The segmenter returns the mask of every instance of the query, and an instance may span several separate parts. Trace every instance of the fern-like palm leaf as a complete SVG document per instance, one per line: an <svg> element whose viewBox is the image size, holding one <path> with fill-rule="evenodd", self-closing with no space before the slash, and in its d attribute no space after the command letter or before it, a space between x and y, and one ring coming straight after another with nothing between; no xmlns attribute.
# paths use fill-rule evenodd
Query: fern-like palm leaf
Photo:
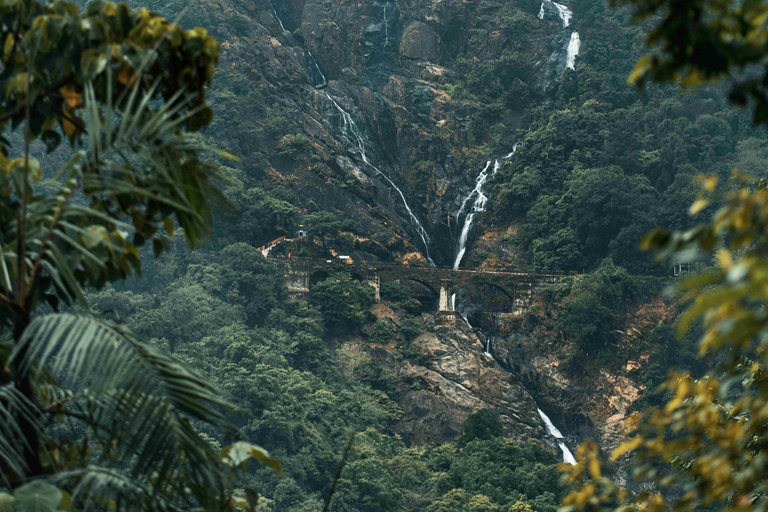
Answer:
<svg viewBox="0 0 768 512"><path fill-rule="evenodd" d="M77 410L77 417L92 429L95 437L107 445L102 456L105 461L132 461L131 470L126 477L141 482L161 499L182 482L196 495L197 501L202 502L214 490L222 488L219 455L191 428L190 419L196 419L220 428L229 427L221 411L231 406L210 383L196 372L153 346L136 339L122 326L85 315L64 313L41 316L33 320L14 349L11 361L23 375L44 368L67 383L68 392L53 398L53 392L43 394L50 397L47 410L52 414L68 414ZM187 478L178 476L182 469ZM43 381L40 375L35 375L37 381Z"/></svg>

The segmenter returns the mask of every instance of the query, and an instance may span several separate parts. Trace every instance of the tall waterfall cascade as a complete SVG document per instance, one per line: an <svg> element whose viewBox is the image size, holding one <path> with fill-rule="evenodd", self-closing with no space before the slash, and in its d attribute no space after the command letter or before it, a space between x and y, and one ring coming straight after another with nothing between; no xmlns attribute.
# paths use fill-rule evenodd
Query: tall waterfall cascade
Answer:
<svg viewBox="0 0 768 512"><path fill-rule="evenodd" d="M568 7L550 0L544 0L541 5L538 17L544 19L546 12L545 4L551 4L555 9L564 29L570 26L573 15L572 11ZM566 51L566 69L575 69L575 61L580 49L580 37L578 31L572 31L570 37Z"/></svg>
<svg viewBox="0 0 768 512"><path fill-rule="evenodd" d="M483 191L483 187L489 178L495 175L501 165L500 160L495 160L490 176L488 171L491 164L491 160L487 161L484 167L476 179L475 186L471 192L465 197L459 210L455 215L457 222L465 211L470 201L474 196L474 200L470 212L466 213L460 235L457 253L452 266L454 270L458 269L466 252L468 239L475 217L479 213L484 212L488 199ZM503 159L508 159L512 157L520 144L515 142L511 152L506 155ZM456 293L451 296L451 306L453 311L457 311L456 306ZM465 314L460 313L469 328L473 328ZM490 355L490 340L486 348L486 355Z"/></svg>
<svg viewBox="0 0 768 512"><path fill-rule="evenodd" d="M387 17L387 12L391 2L387 2L384 6L383 15L383 19L385 31L385 41L383 46L385 47L389 46L389 25Z"/></svg>
<svg viewBox="0 0 768 512"><path fill-rule="evenodd" d="M327 79L320 68L318 62L314 57L309 49L306 49L306 58L308 70L311 78L316 82L315 87L320 88L328 85ZM319 76L319 82L317 79Z"/></svg>
<svg viewBox="0 0 768 512"><path fill-rule="evenodd" d="M575 458L563 441L564 437L557 427L556 428L550 419L541 409L537 408L539 414L546 427L549 434L551 436L555 439L562 452L564 462L573 465L577 464Z"/></svg>
<svg viewBox="0 0 768 512"><path fill-rule="evenodd" d="M278 21L283 32L286 32L287 30L284 25L282 19L280 18L272 1L269 2L270 8L274 16L277 20Z"/></svg>
<svg viewBox="0 0 768 512"><path fill-rule="evenodd" d="M341 116L343 122L342 127L342 131L347 140L354 143L358 151L363 162L371 168L389 184L398 194L408 214L411 225L413 226L424 244L426 257L430 264L434 266L434 262L429 255L429 245L430 237L410 207L401 189L385 174L377 167L369 161L366 153L364 141L359 129L349 113L340 106L330 95L326 93L326 97L330 100Z"/></svg>
<svg viewBox="0 0 768 512"><path fill-rule="evenodd" d="M492 161L488 160L484 168L477 177L474 189L466 196L460 209L456 215L457 221L464 212L471 198L475 198L470 212L466 213L459 240L458 251L453 264L453 269L458 269L461 262L466 251L466 246L469 234L475 217L477 213L484 212L488 199L482 189L489 176L488 170ZM495 175L501 165L499 160L495 160L491 176Z"/></svg>

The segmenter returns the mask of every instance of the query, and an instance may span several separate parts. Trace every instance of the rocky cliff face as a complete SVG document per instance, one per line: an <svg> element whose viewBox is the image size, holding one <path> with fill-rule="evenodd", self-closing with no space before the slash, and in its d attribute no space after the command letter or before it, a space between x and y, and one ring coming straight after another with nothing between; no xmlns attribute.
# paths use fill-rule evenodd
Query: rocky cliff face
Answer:
<svg viewBox="0 0 768 512"><path fill-rule="evenodd" d="M208 26L223 43L223 66L256 90L263 105L253 106L255 128L268 131L270 118L285 117L297 125L298 133L309 140L304 155L288 159L275 142L264 144L245 133L233 133L233 141L241 148L266 147L258 162L276 181L290 184L307 207L337 210L362 221L370 232L389 232L403 239L405 249L395 257L416 250L427 253L406 203L429 234L430 252L437 263L449 264L454 256L459 229L453 217L486 159L509 152L527 109L542 100L563 71L565 50L560 20L553 15L538 19L540 2L491 0L481 3L452 0L412 0L353 2L346 0L205 0L188 21ZM503 79L507 92L490 103L467 88L468 80L481 80L492 90ZM345 110L358 126L359 135L351 135L333 102ZM216 113L227 108L227 97L213 102ZM498 62L493 69L482 69L487 62ZM364 159L360 152L361 143L367 153Z"/></svg>
<svg viewBox="0 0 768 512"><path fill-rule="evenodd" d="M402 418L394 428L409 443L437 443L458 438L465 420L471 412L485 408L498 412L502 422L505 437L518 439L537 438L549 443L537 411L536 402L523 385L484 351L484 342L460 320L451 320L446 324L436 323L433 315L424 315L426 330L411 342L410 351L415 354L406 359L394 345L379 345L353 340L345 342L345 350L366 354L377 366L392 372L397 380L396 397L403 414Z"/></svg>
<svg viewBox="0 0 768 512"><path fill-rule="evenodd" d="M245 158L246 181L288 188L305 211L330 211L360 224L353 256L357 261L376 258L424 264L428 254L437 264L450 265L455 257L461 225L456 216L485 162L508 154L526 126L528 111L554 95L566 67L572 31L578 23L578 4L567 6L536 0L466 2L462 0L399 0L355 2L348 0L203 0L189 22L210 27L223 46L223 64L213 102L221 132L230 130L225 142ZM418 357L405 358L396 347L346 339L345 349L362 354L397 376L397 398L404 415L395 429L412 443L435 442L457 438L468 413L482 407L500 412L506 437L542 439L556 447L545 431L537 410L537 402L570 437L570 445L595 434L610 446L619 438L620 425L637 394L638 386L620 369L593 369L577 380L560 370L557 332L518 330L495 332L493 352L501 364L484 354L484 341L462 325L446 326L428 323L428 329L413 341L411 349ZM527 267L518 240L519 222L489 226L480 218L470 236L465 265Z"/></svg>

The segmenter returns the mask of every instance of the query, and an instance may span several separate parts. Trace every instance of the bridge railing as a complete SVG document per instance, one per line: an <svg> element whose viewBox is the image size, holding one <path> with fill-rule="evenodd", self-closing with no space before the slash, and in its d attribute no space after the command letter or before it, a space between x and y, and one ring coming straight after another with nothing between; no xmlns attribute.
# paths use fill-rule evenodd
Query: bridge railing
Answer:
<svg viewBox="0 0 768 512"><path fill-rule="evenodd" d="M298 257L287 258L283 257L271 258L276 264L293 264L298 266L319 268L324 267L355 268L364 268L369 271L407 271L430 272L447 272L459 274L489 275L541 277L561 278L579 274L573 272L569 272L557 270L553 271L546 270L533 272L507 268L499 269L454 269L448 266L407 266L390 263L374 264L364 262L351 264L337 258L321 259Z"/></svg>

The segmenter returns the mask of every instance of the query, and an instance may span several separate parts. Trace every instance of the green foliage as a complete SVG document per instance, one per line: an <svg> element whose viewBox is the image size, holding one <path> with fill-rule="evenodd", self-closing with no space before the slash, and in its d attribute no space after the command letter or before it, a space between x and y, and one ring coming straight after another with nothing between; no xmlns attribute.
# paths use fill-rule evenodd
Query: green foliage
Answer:
<svg viewBox="0 0 768 512"><path fill-rule="evenodd" d="M727 195L717 195L717 175L701 176L702 190L690 209L692 216L717 205L709 220L685 231L654 230L643 239L643 247L655 250L657 261L666 263L700 261L714 254L713 266L675 286L682 304L688 305L678 322L678 334L690 336L692 326L702 326L698 334L699 377L688 372L671 372L663 385L665 405L634 415L628 427L630 438L613 450L612 461L630 452L633 472L644 491L634 496L603 474L597 444L587 441L579 450L578 463L565 476L574 488L564 500L565 510L667 510L671 509L764 510L765 471L764 420L768 403L765 368L768 325L765 309L768 262L766 256L768 193L763 182L737 172ZM741 105L749 100L754 106L754 122L763 124L768 118L762 72L742 73L750 63L763 61L766 54L764 21L768 6L760 1L738 4L697 1L680 3L661 1L630 0L641 19L650 18L652 28L648 40L654 44L654 54L639 60L630 81L680 81L685 88L728 75L732 100ZM704 53L720 56L714 60L696 58ZM717 130L718 123L706 118L705 123Z"/></svg>
<svg viewBox="0 0 768 512"><path fill-rule="evenodd" d="M192 114L179 118L187 130L194 130L207 125L211 117L211 110L205 103L205 86L210 85L219 51L218 43L206 35L205 29L185 30L144 9L132 10L124 3L93 2L82 12L76 4L59 0L48 3L29 1L4 4L0 14L4 21L0 37L5 46L3 61L5 73L2 89L5 93L0 104L0 116L4 127L11 123L15 127L27 119L32 122L28 127L32 138L42 137L50 151L56 147L60 138L53 127L58 123L73 143L81 141L84 131L85 86L92 83L96 104L115 104L118 97L133 88L140 97L169 99L179 94L174 101L179 101L174 117L185 111ZM83 26L98 27L94 30L83 30ZM3 153L7 155L8 147L4 145ZM29 99L29 114L25 110ZM170 69L178 70L173 73L166 73Z"/></svg>
<svg viewBox="0 0 768 512"><path fill-rule="evenodd" d="M486 440L502 436L502 425L500 420L498 414L488 409L480 409L469 414L464 424L461 437L459 442L463 445L475 439Z"/></svg>
<svg viewBox="0 0 768 512"><path fill-rule="evenodd" d="M369 340L374 343L381 344L386 344L392 342L392 330L391 321L384 319L379 319L374 324L369 335Z"/></svg>
<svg viewBox="0 0 768 512"><path fill-rule="evenodd" d="M585 354L596 355L604 347L615 340L616 322L616 311L623 311L630 302L638 298L638 287L634 279L622 267L618 267L609 259L605 259L594 273L577 276L574 280L569 294L563 301L561 310L557 318L558 327L573 337Z"/></svg>
<svg viewBox="0 0 768 512"><path fill-rule="evenodd" d="M720 3L697 0L680 4L671 1L623 0L615 3L633 6L635 20L651 20L646 40L648 44L662 49L639 59L629 79L641 86L650 81L662 82L679 81L683 87L692 87L709 82L715 82L727 76L733 78L733 70L743 70L754 64L760 65L768 50L764 20L766 5L764 1L756 1L735 7L728 3ZM743 106L749 103L754 106L754 122L759 125L768 121L768 98L764 84L764 72L739 76L730 85L729 98L737 105ZM696 58L696 52L719 56L713 60Z"/></svg>
<svg viewBox="0 0 768 512"><path fill-rule="evenodd" d="M461 512L468 510L507 510L519 503L543 512L554 512L559 491L555 457L538 445L520 443L496 437L485 440L476 439L465 446L449 443L433 448L405 448L399 440L369 429L358 436L346 467L343 472L331 509L335 511L362 511L419 510Z"/></svg>
<svg viewBox="0 0 768 512"><path fill-rule="evenodd" d="M370 308L375 303L375 291L368 283L356 280L347 274L335 274L312 287L310 301L319 308L328 327L346 330L356 329L367 320Z"/></svg>
<svg viewBox="0 0 768 512"><path fill-rule="evenodd" d="M279 141L277 146L279 155L291 158L295 158L299 155L309 156L313 149L312 141L302 134L289 134L282 137Z"/></svg>
<svg viewBox="0 0 768 512"><path fill-rule="evenodd" d="M151 239L156 257L170 244L157 233L162 228L173 237L175 216L191 246L211 232L210 202L225 205L211 181L217 173L211 156L191 132L208 124L211 113L205 102L204 86L210 83L219 46L200 29L186 31L145 10L132 11L126 6L94 1L82 14L76 5L62 1L43 3L29 1L4 3L0 10L3 22L5 95L0 100L0 125L23 126L23 149L3 141L0 163L4 171L0 217L3 226L0 291L6 341L2 343L3 375L0 379L0 475L15 499L3 494L3 508L21 511L68 509L189 509L192 503L212 511L227 507L239 466L220 455L192 424L192 420L215 435L234 432L223 411L232 405L199 373L150 344L137 339L128 328L88 313L84 289L88 285L103 286L140 270L139 247ZM39 136L51 152L58 144L57 121L77 152L41 188L35 187L45 170L32 153L31 143ZM280 468L264 451L254 446L251 456ZM74 305L68 313L57 312L60 305ZM24 156L8 160L11 149ZM54 311L40 312L44 300Z"/></svg>
<svg viewBox="0 0 768 512"><path fill-rule="evenodd" d="M423 330L423 326L421 322L411 317L407 317L401 324L400 329L400 333L404 336L405 340L409 342L413 340Z"/></svg>

